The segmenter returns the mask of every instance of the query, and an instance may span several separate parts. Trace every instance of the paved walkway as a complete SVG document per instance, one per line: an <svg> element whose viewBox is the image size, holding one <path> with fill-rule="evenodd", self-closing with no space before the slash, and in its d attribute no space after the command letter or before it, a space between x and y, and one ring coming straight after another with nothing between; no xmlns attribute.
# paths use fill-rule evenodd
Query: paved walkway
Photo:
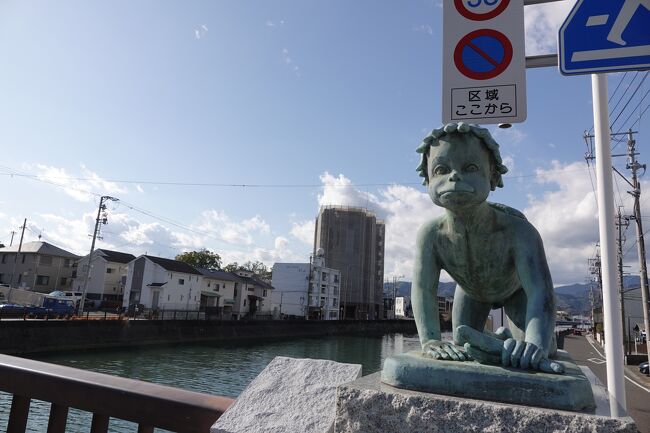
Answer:
<svg viewBox="0 0 650 433"><path fill-rule="evenodd" d="M625 382L627 410L630 415L635 421L640 432L643 433L650 433L650 378L638 373L638 366L626 366L625 375ZM577 364L589 367L603 384L607 384L606 371L606 363L604 355L604 351L599 344L589 337L569 335L565 337L564 347L570 354Z"/></svg>

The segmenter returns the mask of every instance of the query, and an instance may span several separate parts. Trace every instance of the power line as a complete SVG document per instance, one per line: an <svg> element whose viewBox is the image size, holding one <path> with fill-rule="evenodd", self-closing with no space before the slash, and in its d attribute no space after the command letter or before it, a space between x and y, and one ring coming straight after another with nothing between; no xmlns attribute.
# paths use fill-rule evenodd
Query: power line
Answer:
<svg viewBox="0 0 650 433"><path fill-rule="evenodd" d="M650 89L648 89L644 95L639 101L632 111L630 113L627 118L623 121L623 125L625 125L631 117L635 114L636 110L640 107L641 104L650 93ZM627 129L629 129L624 126L616 133L620 133L623 132L623 130Z"/></svg>
<svg viewBox="0 0 650 433"><path fill-rule="evenodd" d="M621 110L618 115L610 125L610 127L613 131L615 125L617 121L620 117L625 111L625 110L636 94L648 76L648 72L646 72L634 91L630 96L628 100Z"/></svg>

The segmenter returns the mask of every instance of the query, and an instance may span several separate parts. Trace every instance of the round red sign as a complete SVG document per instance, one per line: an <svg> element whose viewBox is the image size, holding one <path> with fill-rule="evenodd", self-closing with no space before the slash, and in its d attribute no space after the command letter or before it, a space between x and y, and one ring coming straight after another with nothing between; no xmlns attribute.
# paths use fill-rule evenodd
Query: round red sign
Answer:
<svg viewBox="0 0 650 433"><path fill-rule="evenodd" d="M469 78L477 80L484 80L493 78L499 75L506 70L512 60L513 52L513 48L511 43L507 37L498 31L491 29L479 29L468 34L461 39L456 46L454 52L454 61L457 68L462 74Z"/></svg>
<svg viewBox="0 0 650 433"><path fill-rule="evenodd" d="M500 14L508 7L510 0L454 0L455 6L459 13L466 18L473 21L482 21L492 19Z"/></svg>

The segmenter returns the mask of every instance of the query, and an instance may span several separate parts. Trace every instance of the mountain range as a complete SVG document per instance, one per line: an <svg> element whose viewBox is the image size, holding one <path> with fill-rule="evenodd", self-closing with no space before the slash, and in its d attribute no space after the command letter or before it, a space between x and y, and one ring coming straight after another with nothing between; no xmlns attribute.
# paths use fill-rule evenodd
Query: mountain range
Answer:
<svg viewBox="0 0 650 433"><path fill-rule="evenodd" d="M559 286L554 289L556 296L556 308L567 312L570 314L575 315L587 313L591 307L589 295L592 285L576 283L577 284ZM453 296L455 291L456 282L441 282L439 285L438 296ZM411 289L411 282L401 281L396 283L396 297L402 296L410 297ZM626 276L624 279L624 287L629 288L639 286L640 278L637 276ZM392 297L393 289L393 283L384 283L384 293L388 296Z"/></svg>

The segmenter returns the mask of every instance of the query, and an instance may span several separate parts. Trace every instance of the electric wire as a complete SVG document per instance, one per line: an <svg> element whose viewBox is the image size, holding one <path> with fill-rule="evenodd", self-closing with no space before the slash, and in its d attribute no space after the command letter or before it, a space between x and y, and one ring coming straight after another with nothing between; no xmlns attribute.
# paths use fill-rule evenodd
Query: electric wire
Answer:
<svg viewBox="0 0 650 433"><path fill-rule="evenodd" d="M625 104L619 113L616 117L613 122L610 123L610 128L613 130L616 123L634 97L637 93L641 86L647 78L648 76L648 72L646 72L634 91L630 96Z"/></svg>

